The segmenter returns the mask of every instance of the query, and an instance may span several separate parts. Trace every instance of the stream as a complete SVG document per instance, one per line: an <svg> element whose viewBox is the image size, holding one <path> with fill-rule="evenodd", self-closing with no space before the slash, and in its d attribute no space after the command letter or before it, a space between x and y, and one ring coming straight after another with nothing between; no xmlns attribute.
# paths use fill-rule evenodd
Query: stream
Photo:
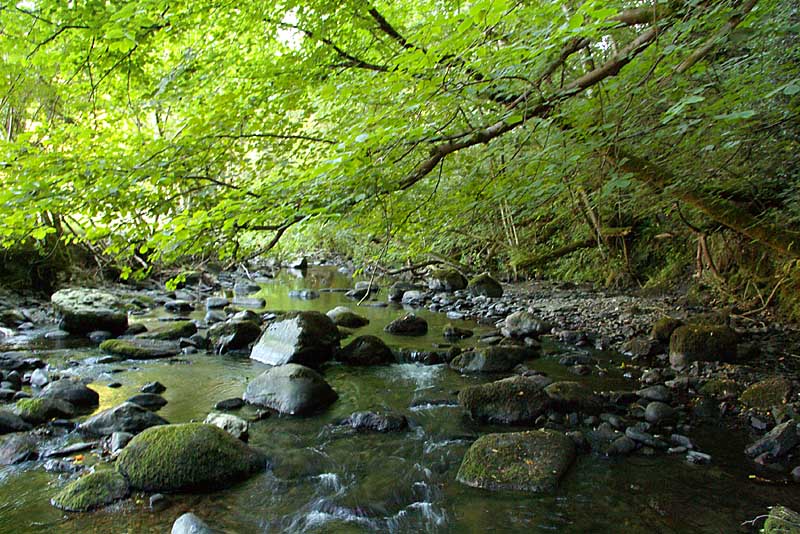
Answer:
<svg viewBox="0 0 800 534"><path fill-rule="evenodd" d="M230 488L207 494L167 495L163 505L151 510L146 495L134 494L132 498L92 513L65 513L50 505L49 500L69 478L45 471L42 461L0 467L0 532L26 534L51 532L168 532L176 517L191 510L214 528L231 533L323 532L550 533L622 532L629 533L741 533L741 523L766 512L767 507L778 503L800 509L800 496L794 487L754 481L743 453L746 439L713 424L693 428L690 435L700 449L714 458L709 465L689 465L683 455L655 454L609 459L589 453L581 454L554 494L535 495L486 491L461 485L454 479L466 449L480 434L492 431L512 431L520 428L479 426L464 418L455 397L463 386L496 380L499 376L463 376L445 366L410 363L360 368L329 363L321 370L340 398L325 411L309 417L273 416L250 424L250 445L268 454L272 468ZM101 352L84 340L61 342L34 336L6 340L0 350L30 350L66 373L93 379L90 387L100 394L98 412L118 404L137 393L143 384L157 380L167 386L163 396L169 403L157 413L173 423L203 420L217 401L242 395L248 381L268 368L244 355L198 353L165 360L95 363ZM429 334L419 337L399 337L383 333L383 326L403 313L401 305L359 306L340 292L324 292L315 300L289 298L290 289L350 288L354 280L329 267L313 267L301 278L284 271L262 287L268 310L328 310L344 304L370 320L356 335L375 334L394 348L429 350L444 342L441 329L447 322L480 333L491 329L469 321L451 321L444 315L418 310L429 323ZM526 363L529 368L543 371L554 379L580 380L596 390L637 389L639 383L626 379L620 370L621 354L591 352L609 372L578 378L557 362L560 356L578 349L545 341L541 358ZM332 425L357 410L391 410L405 414L412 423L409 431L390 433L355 433ZM131 319L153 325L168 314L160 309ZM66 434L51 439L53 447L80 439ZM202 320L205 309L200 305L191 317ZM476 337L455 343L474 347ZM122 387L108 388L110 382L120 382ZM374 298L386 302L385 291ZM86 464L98 460L87 453Z"/></svg>

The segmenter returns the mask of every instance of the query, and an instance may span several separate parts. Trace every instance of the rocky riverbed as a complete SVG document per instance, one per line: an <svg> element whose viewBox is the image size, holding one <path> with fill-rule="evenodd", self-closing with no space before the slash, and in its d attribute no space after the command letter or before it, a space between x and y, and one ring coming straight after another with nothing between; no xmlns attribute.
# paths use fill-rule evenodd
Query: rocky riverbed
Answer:
<svg viewBox="0 0 800 534"><path fill-rule="evenodd" d="M333 266L285 270L265 266L245 272L187 273L181 288L170 292L160 285L62 289L48 302L15 294L0 297L2 383L0 387L0 462L13 474L44 471L47 487L34 493L52 503L49 522L96 527L118 515L153 526L176 519L192 500L182 495L227 495L239 503L241 488L268 477L286 492L295 484L310 495L249 504L277 516L260 520L280 531L322 530L461 531L464 524L488 525L466 511L493 501L506 511L509 529L559 523L555 518L531 523L507 494L545 495L592 496L574 477L635 476L637 461L678 472L668 491L680 491L680 478L713 473L742 478L733 485L764 498L741 509L728 524L736 527L778 503L798 508L793 488L800 476L796 355L799 336L790 327L732 311L694 308L679 296L648 297L614 294L566 284L502 284L485 274L468 280L452 269L432 269L420 278L366 280L356 283ZM387 496L363 497L373 482L352 463L287 469L287 457L318 449L337 459L339 444L376 435L377 450L396 448L404 471L415 457L421 473L398 488L388 481L397 475L386 466L373 467L379 482L394 488ZM204 521L235 531L260 531L251 515L238 521L196 508L194 517L181 516L174 529ZM575 513L559 527L565 531L585 531L593 515L606 513L605 529L618 522L617 512L601 507L588 514ZM675 525L633 521L630 532L681 531L696 518ZM200 368L225 377L219 392L219 379L191 375ZM21 509L39 509L40 503L26 499ZM653 500L673 499L655 488ZM722 498L721 509L738 509ZM19 532L39 532L34 525Z"/></svg>

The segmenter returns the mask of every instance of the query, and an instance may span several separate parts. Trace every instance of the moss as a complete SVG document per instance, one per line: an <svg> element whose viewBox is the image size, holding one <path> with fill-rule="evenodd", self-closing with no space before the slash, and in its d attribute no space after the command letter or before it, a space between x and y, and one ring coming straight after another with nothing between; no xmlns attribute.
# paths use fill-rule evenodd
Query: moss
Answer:
<svg viewBox="0 0 800 534"><path fill-rule="evenodd" d="M650 337L657 342L666 345L669 341L672 334L677 328L684 324L681 320L670 317L663 317L655 322L652 327Z"/></svg>
<svg viewBox="0 0 800 534"><path fill-rule="evenodd" d="M193 321L176 321L158 329L141 334L136 337L143 339L166 340L177 340L181 338L189 337L197 332L197 328Z"/></svg>
<svg viewBox="0 0 800 534"><path fill-rule="evenodd" d="M15 406L15 412L19 417L28 422L34 424L40 424L54 418L70 418L75 416L75 409L72 404L62 400L47 398L26 398L18 400Z"/></svg>
<svg viewBox="0 0 800 534"><path fill-rule="evenodd" d="M243 478L266 465L266 461L261 454L216 426L198 423L154 426L137 435L123 450L117 462L117 468L128 480L133 488L148 491L163 491L168 492L216 489Z"/></svg>
<svg viewBox="0 0 800 534"><path fill-rule="evenodd" d="M129 487L125 478L120 474L110 469L104 469L86 475L66 485L51 501L54 506L67 511L80 512L87 511L110 504L126 497L129 493Z"/></svg>
<svg viewBox="0 0 800 534"><path fill-rule="evenodd" d="M429 276L430 281L429 284L430 289L442 291L453 291L465 289L468 283L466 279L463 275L454 269L440 268L435 268L430 271Z"/></svg>
<svg viewBox="0 0 800 534"><path fill-rule="evenodd" d="M780 377L773 377L754 384L747 388L740 396L740 401L748 407L759 409L766 409L784 404L788 401L792 391L792 383L787 379Z"/></svg>
<svg viewBox="0 0 800 534"><path fill-rule="evenodd" d="M520 424L533 421L544 412L548 405L548 398L542 390L542 383L532 378L516 376L486 384L468 387L463 389L459 392L458 399L460 404L472 419L483 422L506 424Z"/></svg>
<svg viewBox="0 0 800 534"><path fill-rule="evenodd" d="M500 298L503 294L503 289L499 282L493 278L487 273L483 273L476 276L469 281L468 288L471 294L487 296L493 298Z"/></svg>
<svg viewBox="0 0 800 534"><path fill-rule="evenodd" d="M774 506L764 524L763 530L764 534L800 534L800 514L788 508L781 506Z"/></svg>
<svg viewBox="0 0 800 534"><path fill-rule="evenodd" d="M533 492L552 491L575 459L575 446L571 439L558 432L547 430L537 430L517 433L490 434L480 437L467 451L457 475L457 480L467 485L492 490L509 490Z"/></svg>
<svg viewBox="0 0 800 534"><path fill-rule="evenodd" d="M158 340L128 339L110 339L101 343L99 348L103 351L112 354L121 356L132 359L152 359L177 355L180 351L178 344L170 342Z"/></svg>
<svg viewBox="0 0 800 534"><path fill-rule="evenodd" d="M719 399L735 398L741 392L741 386L733 380L725 379L711 379L704 384L700 389L701 394Z"/></svg>
<svg viewBox="0 0 800 534"><path fill-rule="evenodd" d="M678 328L673 332L670 341L670 361L674 368L685 366L695 361L732 361L736 358L737 334L727 326L717 325L686 325Z"/></svg>

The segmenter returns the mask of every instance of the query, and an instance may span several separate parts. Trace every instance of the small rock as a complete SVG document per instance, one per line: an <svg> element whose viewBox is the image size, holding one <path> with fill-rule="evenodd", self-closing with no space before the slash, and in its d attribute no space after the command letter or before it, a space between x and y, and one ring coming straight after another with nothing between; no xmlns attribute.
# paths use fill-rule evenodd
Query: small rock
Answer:
<svg viewBox="0 0 800 534"><path fill-rule="evenodd" d="M676 411L666 403L657 401L653 401L646 406L645 413L645 420L650 423L656 425L673 421L676 415Z"/></svg>
<svg viewBox="0 0 800 534"><path fill-rule="evenodd" d="M237 410L243 407L245 403L242 399L237 397L223 400L218 402L214 405L214 409L222 411L232 411Z"/></svg>
<svg viewBox="0 0 800 534"><path fill-rule="evenodd" d="M167 400L159 395L151 393L141 393L129 398L126 402L133 403L148 409L156 411L167 404Z"/></svg>
<svg viewBox="0 0 800 534"><path fill-rule="evenodd" d="M174 522L172 527L171 534L214 534L213 530L197 516L192 513L185 513Z"/></svg>
<svg viewBox="0 0 800 534"><path fill-rule="evenodd" d="M210 413L204 421L204 423L213 425L222 429L238 439L247 442L249 437L249 425L244 419L230 414Z"/></svg>
<svg viewBox="0 0 800 534"><path fill-rule="evenodd" d="M127 444L134 436L132 433L126 432L113 432L110 437L109 444L110 449L112 453L117 453L123 449Z"/></svg>
<svg viewBox="0 0 800 534"><path fill-rule="evenodd" d="M665 386L657 385L646 388L636 391L637 395L642 398L651 401L669 402L671 395L670 391Z"/></svg>
<svg viewBox="0 0 800 534"><path fill-rule="evenodd" d="M384 329L385 332L396 335L417 336L424 335L428 330L428 325L426 320L424 319L415 315L415 314L410 313L389 323Z"/></svg>
<svg viewBox="0 0 800 534"><path fill-rule="evenodd" d="M166 505L166 498L163 494L159 493L154 493L156 494L151 495L149 499L149 505L150 509L155 510L160 508Z"/></svg>
<svg viewBox="0 0 800 534"><path fill-rule="evenodd" d="M700 465L704 465L710 463L712 459L710 455L697 451L691 450L687 452L686 460L690 463Z"/></svg>
<svg viewBox="0 0 800 534"><path fill-rule="evenodd" d="M167 389L164 385L157 381L147 383L140 388L140 392L145 393L158 394L162 393Z"/></svg>

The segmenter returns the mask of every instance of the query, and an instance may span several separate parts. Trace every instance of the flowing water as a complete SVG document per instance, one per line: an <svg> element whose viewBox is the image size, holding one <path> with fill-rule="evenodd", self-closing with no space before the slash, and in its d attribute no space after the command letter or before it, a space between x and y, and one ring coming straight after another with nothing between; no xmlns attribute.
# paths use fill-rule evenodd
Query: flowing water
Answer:
<svg viewBox="0 0 800 534"><path fill-rule="evenodd" d="M85 514L67 514L49 505L49 499L68 478L44 471L41 461L0 468L0 532L28 533L61 532L133 533L168 532L175 517L192 510L214 527L230 533L314 532L323 533L389 532L484 533L606 532L645 533L740 533L740 523L765 512L767 506L779 503L800 508L800 494L790 487L753 481L742 451L745 440L714 426L694 429L693 440L714 458L710 466L691 466L680 456L640 456L611 460L589 454L581 455L554 494L493 493L460 485L454 478L466 449L480 432L510 430L506 428L475 426L464 418L454 399L459 388L489 379L461 376L447 367L405 363L371 368L355 368L334 364L323 367L324 376L338 393L340 399L324 412L304 418L274 416L251 424L250 444L270 456L271 468L234 487L206 494L168 495L164 506L151 511L146 495L135 494L133 498L103 510ZM143 384L157 379L165 385L168 404L157 413L174 423L204 419L218 400L242 395L248 381L267 368L245 356L198 354L160 361L96 364L97 349L72 345L48 354L54 362L83 361L83 365L67 366L68 372L95 379L90 386L101 394L98 411L116 405L136 393ZM323 293L318 300L298 300L287 297L292 288L348 287L353 281L328 268L317 268L301 279L283 273L263 288L270 310L307 309L326 311L337 305L356 306L341 293ZM394 347L429 350L442 341L440 331L449 320L443 315L419 311L430 323L429 335L418 338L402 338L383 334L382 327L403 312L399 307L360 307L356 310L372 322L357 333L379 335ZM575 349L547 344L544 357L528 363L555 378L585 380L596 389L634 389L636 385L620 376L615 355L598 355L610 372L604 377L576 378L556 363L560 353ZM378 409L404 412L414 424L408 432L352 434L332 425L354 411ZM59 348L39 340L23 339L15 347L32 345L39 350ZM52 437L49 446L56 446L75 436ZM481 331L481 327L465 320L455 324ZM156 314L139 319L150 324L159 319ZM114 380L123 385L115 390L105 385ZM85 462L97 461L88 454Z"/></svg>

